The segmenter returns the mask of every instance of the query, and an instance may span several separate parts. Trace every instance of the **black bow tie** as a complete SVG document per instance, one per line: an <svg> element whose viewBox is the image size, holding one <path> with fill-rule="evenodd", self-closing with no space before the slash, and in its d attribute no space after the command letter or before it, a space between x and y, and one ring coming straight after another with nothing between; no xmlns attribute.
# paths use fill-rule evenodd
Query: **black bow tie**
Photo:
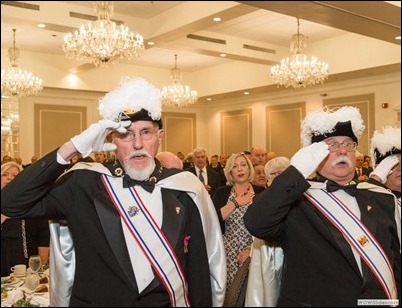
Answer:
<svg viewBox="0 0 402 308"><path fill-rule="evenodd" d="M334 192L340 189L344 190L346 192L350 195L352 196L356 196L357 190L357 189L356 185L350 185L342 186L337 183L330 180L328 180L327 183L327 191L330 192Z"/></svg>
<svg viewBox="0 0 402 308"><path fill-rule="evenodd" d="M132 179L126 174L125 174L123 178L123 187L126 188L131 187L137 185L141 186L143 189L151 193L152 193L153 190L155 186L156 181L140 181Z"/></svg>

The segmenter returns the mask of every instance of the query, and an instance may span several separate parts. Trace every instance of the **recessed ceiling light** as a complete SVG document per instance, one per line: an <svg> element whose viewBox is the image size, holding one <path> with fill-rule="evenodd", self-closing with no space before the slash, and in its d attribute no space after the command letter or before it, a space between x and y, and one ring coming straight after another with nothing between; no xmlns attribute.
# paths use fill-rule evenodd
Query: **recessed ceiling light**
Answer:
<svg viewBox="0 0 402 308"><path fill-rule="evenodd" d="M151 41L148 41L147 44L148 45L152 46L155 45L155 42Z"/></svg>
<svg viewBox="0 0 402 308"><path fill-rule="evenodd" d="M219 17L215 17L214 16L213 21L218 22L222 21L221 20L221 18Z"/></svg>
<svg viewBox="0 0 402 308"><path fill-rule="evenodd" d="M207 101L211 101L213 99L209 97L209 98L206 99Z"/></svg>
<svg viewBox="0 0 402 308"><path fill-rule="evenodd" d="M397 40L401 40L401 36L396 36L395 39Z"/></svg>
<svg viewBox="0 0 402 308"><path fill-rule="evenodd" d="M36 25L38 26L36 27L42 28L46 28L46 25L42 23L40 23Z"/></svg>
<svg viewBox="0 0 402 308"><path fill-rule="evenodd" d="M221 57L225 57L228 56L224 53L221 53L220 56Z"/></svg>
<svg viewBox="0 0 402 308"><path fill-rule="evenodd" d="M244 95L249 95L250 94L247 90L246 92L245 90Z"/></svg>

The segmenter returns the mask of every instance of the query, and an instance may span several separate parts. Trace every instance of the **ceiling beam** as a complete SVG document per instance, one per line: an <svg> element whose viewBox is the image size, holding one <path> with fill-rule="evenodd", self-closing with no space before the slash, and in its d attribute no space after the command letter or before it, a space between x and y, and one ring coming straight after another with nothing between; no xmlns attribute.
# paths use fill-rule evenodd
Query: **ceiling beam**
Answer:
<svg viewBox="0 0 402 308"><path fill-rule="evenodd" d="M350 32L385 41L400 45L401 41L394 38L400 36L401 28L401 8L382 1L238 1L238 2L263 9L295 17Z"/></svg>

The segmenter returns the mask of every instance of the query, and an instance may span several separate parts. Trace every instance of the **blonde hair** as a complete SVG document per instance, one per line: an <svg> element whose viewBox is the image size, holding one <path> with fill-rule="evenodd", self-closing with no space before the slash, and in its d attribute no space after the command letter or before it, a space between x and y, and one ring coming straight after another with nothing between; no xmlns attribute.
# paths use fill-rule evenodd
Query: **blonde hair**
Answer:
<svg viewBox="0 0 402 308"><path fill-rule="evenodd" d="M11 161L13 162L8 162L1 165L1 175L3 176L5 172L9 169L13 167L16 167L20 173L22 171L21 166L15 162Z"/></svg>
<svg viewBox="0 0 402 308"><path fill-rule="evenodd" d="M265 168L265 172L267 176L268 176L277 169L279 168L281 169L285 169L290 165L290 161L287 157L281 156L273 158L266 163Z"/></svg>
<svg viewBox="0 0 402 308"><path fill-rule="evenodd" d="M228 159L224 169L225 177L226 175L227 183L230 185L234 185L235 182L231 172L234 166L234 162L236 158L240 157L244 157L248 166L249 170L249 174L248 179L249 182L252 182L254 177L254 169L250 159L247 156L247 155L242 152L238 153L235 153L231 155Z"/></svg>

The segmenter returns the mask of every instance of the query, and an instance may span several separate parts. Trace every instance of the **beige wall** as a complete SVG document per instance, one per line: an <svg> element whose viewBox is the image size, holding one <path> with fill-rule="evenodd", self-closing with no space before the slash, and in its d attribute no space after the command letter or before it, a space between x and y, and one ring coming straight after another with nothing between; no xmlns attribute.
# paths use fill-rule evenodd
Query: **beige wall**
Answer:
<svg viewBox="0 0 402 308"><path fill-rule="evenodd" d="M306 112L319 109L326 104L336 105L338 103L345 104L344 98L348 98L348 103L361 103L356 100L366 101L365 105L370 113L366 127L366 133L370 134L374 129L378 129L385 125L397 125L396 109L400 108L400 74L392 74L376 77L371 77L343 82L338 82L301 90L295 90L277 91L273 93L266 93L256 96L250 95L244 98L217 102L203 103L180 109L166 109L163 113L166 132L161 149L174 152L181 151L186 154L194 148L200 146L205 147L209 153L217 154L227 150L223 145L231 138L229 151L242 151L246 145L250 147L258 144L269 151L273 147L283 148L288 144L291 151L285 153L289 156L300 143L297 114L303 114L302 109L295 111L295 104L304 104ZM99 98L103 96L104 92L53 89L46 88L40 96L20 99L21 158L27 163L32 155L39 155L35 150L35 106L40 105L66 106L84 108L86 112L86 118L81 126L88 126L99 119L97 107ZM289 115L293 127L285 127L285 133L277 127L283 112L277 113L273 119L267 112L274 109L281 110L292 109ZM69 123L62 123L60 130L50 132L61 136L57 141L68 140L78 127L63 129ZM233 115L238 115L240 130L235 126L232 137L230 126L235 125ZM381 106L383 102L388 102L388 108L384 109ZM371 99L357 99L369 95ZM275 139L269 136L274 131ZM66 119L60 122L70 122ZM236 139L236 134L242 137ZM78 119L77 123L72 126L78 126ZM327 96L323 97L324 92Z"/></svg>
<svg viewBox="0 0 402 308"><path fill-rule="evenodd" d="M179 150L185 155L193 150L196 146L196 114L188 113L167 112L163 112L163 125L165 132L162 143L162 151L170 151L176 154Z"/></svg>
<svg viewBox="0 0 402 308"><path fill-rule="evenodd" d="M216 153L222 154L231 155L230 154L248 150L252 147L251 141L252 123L252 109L244 109L242 110L233 111L225 112L221 112L221 122L220 128L221 136L221 151ZM218 130L215 132L218 134Z"/></svg>
<svg viewBox="0 0 402 308"><path fill-rule="evenodd" d="M285 156L290 158L300 147L300 124L305 115L305 102L300 103L295 103L283 105L270 106L266 107L266 149L267 152L274 152L279 156Z"/></svg>

